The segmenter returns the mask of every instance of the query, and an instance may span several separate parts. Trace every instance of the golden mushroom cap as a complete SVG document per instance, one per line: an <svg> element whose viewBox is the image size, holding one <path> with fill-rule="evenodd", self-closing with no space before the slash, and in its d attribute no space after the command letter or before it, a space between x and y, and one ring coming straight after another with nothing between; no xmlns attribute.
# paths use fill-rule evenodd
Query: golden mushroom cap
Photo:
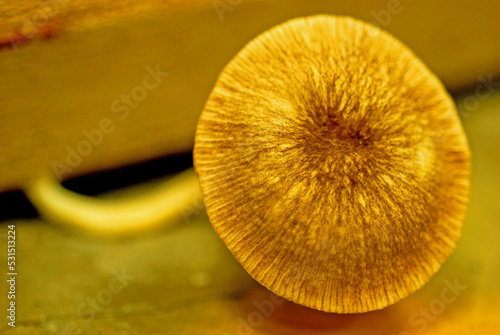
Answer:
<svg viewBox="0 0 500 335"><path fill-rule="evenodd" d="M273 292L298 304L329 312L354 313L376 310L397 302L423 286L451 253L458 239L468 200L470 165L470 155L466 138L453 102L440 82L408 48L389 34L363 22L348 17L314 16L291 20L264 33L246 45L221 73L200 117L195 138L194 160L208 215L216 232L250 275Z"/></svg>

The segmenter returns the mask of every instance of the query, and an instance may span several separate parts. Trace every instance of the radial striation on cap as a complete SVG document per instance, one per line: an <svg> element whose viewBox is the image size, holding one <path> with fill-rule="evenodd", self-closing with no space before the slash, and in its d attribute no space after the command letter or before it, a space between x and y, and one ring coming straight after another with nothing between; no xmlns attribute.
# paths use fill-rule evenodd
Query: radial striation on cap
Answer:
<svg viewBox="0 0 500 335"><path fill-rule="evenodd" d="M194 160L209 218L216 232L250 275L273 292L296 303L323 311L341 313L360 313L383 308L407 296L425 284L452 252L459 236L468 201L470 157L467 141L453 102L438 79L405 45L378 28L348 17L316 16L291 20L264 33L246 45L221 73L200 117L195 138Z"/></svg>

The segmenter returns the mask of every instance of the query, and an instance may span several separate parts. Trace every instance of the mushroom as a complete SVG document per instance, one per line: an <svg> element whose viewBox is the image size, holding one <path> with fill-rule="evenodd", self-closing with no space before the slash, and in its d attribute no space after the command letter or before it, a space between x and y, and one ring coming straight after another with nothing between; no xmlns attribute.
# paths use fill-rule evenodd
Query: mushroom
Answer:
<svg viewBox="0 0 500 335"><path fill-rule="evenodd" d="M468 201L470 166L470 155L465 135L452 100L439 80L406 46L384 31L352 18L321 15L291 20L264 33L245 46L221 73L200 117L196 132L194 162L209 219L219 236L250 275L274 293L301 305L328 312L357 313L380 309L404 298L425 284L452 252L459 237Z"/></svg>
<svg viewBox="0 0 500 335"><path fill-rule="evenodd" d="M204 108L197 127L194 152L194 162L209 219L220 237L251 276L274 293L299 304L327 312L356 313L380 309L408 296L427 282L452 252L459 237L468 201L470 169L470 155L466 138L452 100L441 83L409 49L387 33L360 21L345 17L316 16L289 21L266 32L248 44L223 70ZM44 217L61 225L109 235L131 234L178 221L183 207L198 197L198 183L191 169L151 191L136 197L121 199L97 199L76 194L63 188L55 178L40 178L29 183L26 193Z"/></svg>

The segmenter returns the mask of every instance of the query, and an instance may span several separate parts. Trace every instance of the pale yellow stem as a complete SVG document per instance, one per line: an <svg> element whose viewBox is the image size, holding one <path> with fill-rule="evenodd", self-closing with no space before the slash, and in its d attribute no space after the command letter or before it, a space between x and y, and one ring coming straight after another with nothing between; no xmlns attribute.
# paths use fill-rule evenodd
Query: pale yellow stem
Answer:
<svg viewBox="0 0 500 335"><path fill-rule="evenodd" d="M54 178L49 177L37 179L26 188L26 194L42 216L49 221L56 223L64 227L71 227L103 235L125 235L145 231L157 227L178 224L182 219L186 211L201 203L201 195L197 178L193 169L189 169L158 186L152 190L139 195L120 198L96 198L75 193L65 188Z"/></svg>

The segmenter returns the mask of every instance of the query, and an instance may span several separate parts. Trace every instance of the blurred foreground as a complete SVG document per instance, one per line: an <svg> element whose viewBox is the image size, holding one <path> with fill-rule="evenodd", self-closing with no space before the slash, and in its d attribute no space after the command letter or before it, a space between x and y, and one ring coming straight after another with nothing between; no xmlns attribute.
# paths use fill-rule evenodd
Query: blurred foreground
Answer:
<svg viewBox="0 0 500 335"><path fill-rule="evenodd" d="M213 231L203 210L192 210L178 229L122 241L95 241L66 232L38 220L9 221L16 224L18 266L17 325L15 329L0 328L0 332L8 331L12 334L222 334L350 334L363 335L451 334L496 335L500 325L500 286L498 280L500 276L500 230L499 219L500 177L500 93L496 94L481 102L474 95L459 101L459 106L468 101L478 100L477 108L462 109L462 116L473 154L472 196L469 211L457 249L433 279L422 289L400 302L383 310L357 315L327 314L299 306L276 297L253 281L238 264ZM124 192L140 192L153 185L141 185ZM3 224L0 228L2 244L6 239L7 225ZM0 253L0 263L6 264L6 253ZM6 299L2 296L0 300L4 311Z"/></svg>

